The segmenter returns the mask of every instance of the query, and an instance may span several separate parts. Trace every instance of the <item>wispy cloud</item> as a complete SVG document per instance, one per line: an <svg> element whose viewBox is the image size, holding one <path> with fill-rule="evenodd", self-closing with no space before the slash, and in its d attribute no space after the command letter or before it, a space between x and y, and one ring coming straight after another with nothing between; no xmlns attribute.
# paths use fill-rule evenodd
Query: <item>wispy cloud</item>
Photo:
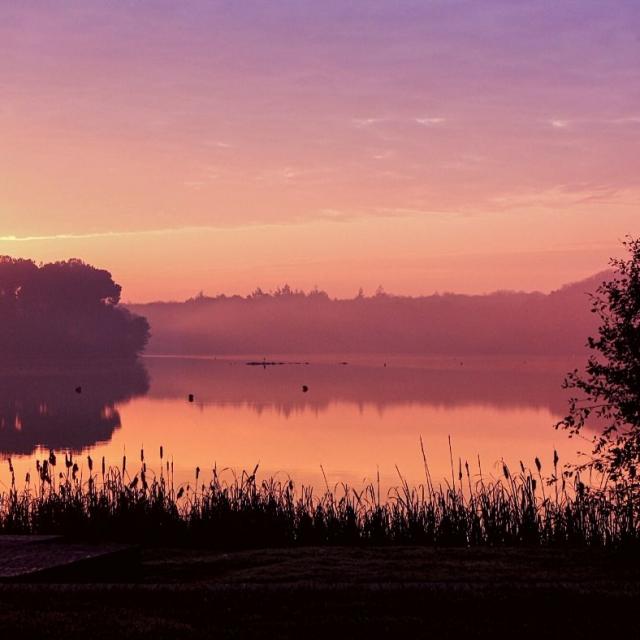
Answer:
<svg viewBox="0 0 640 640"><path fill-rule="evenodd" d="M624 117L616 118L608 120L609 123L614 124L622 125L627 124L640 124L640 116L628 116Z"/></svg>
<svg viewBox="0 0 640 640"><path fill-rule="evenodd" d="M638 190L621 189L612 185L602 184L561 184L545 190L530 190L505 194L488 199L493 208L498 210L535 208L539 209L560 210L566 210L573 206L578 206L592 204L601 204L622 205L637 202L638 196Z"/></svg>
<svg viewBox="0 0 640 640"><path fill-rule="evenodd" d="M217 140L206 140L202 143L208 147L213 147L223 149L228 149L232 147L233 146L229 143L223 141Z"/></svg>
<svg viewBox="0 0 640 640"><path fill-rule="evenodd" d="M363 128L372 126L384 121L384 118L352 118L352 124L359 128Z"/></svg>
<svg viewBox="0 0 640 640"><path fill-rule="evenodd" d="M144 235L168 235L178 233L183 233L206 230L213 230L215 227L178 227L174 228L132 230L113 231L78 233L67 233L44 235L27 235L23 236L11 235L6 235L0 236L0 242L13 242L20 243L50 241L80 240L106 238L113 238L128 237Z"/></svg>
<svg viewBox="0 0 640 640"><path fill-rule="evenodd" d="M188 188L190 189L199 190L204 186L205 186L206 182L201 180L185 180L187 181L183 181L183 185Z"/></svg>
<svg viewBox="0 0 640 640"><path fill-rule="evenodd" d="M438 125L443 123L447 120L442 117L436 117L428 116L430 117L424 116L426 117L419 117L415 118L415 122L421 125L426 126L433 126Z"/></svg>
<svg viewBox="0 0 640 640"><path fill-rule="evenodd" d="M640 124L640 116L636 115L623 116L612 118L609 117L605 118L575 118L569 119L553 118L545 121L546 124L556 129L566 129L570 127L589 127L607 125L614 125L619 126Z"/></svg>

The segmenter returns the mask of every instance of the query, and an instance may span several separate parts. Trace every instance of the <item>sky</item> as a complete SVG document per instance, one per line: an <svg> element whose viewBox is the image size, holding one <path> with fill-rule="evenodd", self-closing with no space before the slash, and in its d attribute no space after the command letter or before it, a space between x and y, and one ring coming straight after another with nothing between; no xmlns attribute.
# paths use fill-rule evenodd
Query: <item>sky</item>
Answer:
<svg viewBox="0 0 640 640"><path fill-rule="evenodd" d="M305 290L317 286L336 296L354 296L360 287L414 295L445 291L477 293L499 289L550 290L605 269L626 234L640 234L640 4L635 0L504 1L500 0L271 0L216 1L114 0L37 0L0 3L0 253L46 261L78 257L112 272L127 300L184 299L198 293L246 293L287 283Z"/></svg>

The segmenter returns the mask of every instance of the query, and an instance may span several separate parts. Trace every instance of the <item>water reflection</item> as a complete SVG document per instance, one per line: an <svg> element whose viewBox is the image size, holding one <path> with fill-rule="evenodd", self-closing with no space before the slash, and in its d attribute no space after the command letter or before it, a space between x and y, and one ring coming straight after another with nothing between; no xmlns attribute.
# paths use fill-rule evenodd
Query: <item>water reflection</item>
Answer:
<svg viewBox="0 0 640 640"><path fill-rule="evenodd" d="M522 409L544 409L555 415L563 416L567 406L567 395L561 388L562 377L574 364L565 360L519 359L464 359L457 358L412 360L371 358L348 363L295 360L280 366L247 366L245 360L225 360L153 357L145 359L153 381L149 396L160 399L180 399L192 392L200 405L247 407L260 414L269 408L286 418L306 410L318 413L326 412L331 404L342 403L354 404L360 407L372 406L382 413L389 407L401 405L419 405L448 409L478 406L507 410ZM308 394L302 391L303 384L308 387Z"/></svg>
<svg viewBox="0 0 640 640"><path fill-rule="evenodd" d="M122 424L118 406L130 399L146 394L149 388L149 378L145 367L139 362L128 363L104 363L96 368L70 363L61 363L54 367L33 364L0 369L0 452L4 454L25 455L32 454L38 447L79 451L111 439L114 433Z"/></svg>
<svg viewBox="0 0 640 640"><path fill-rule="evenodd" d="M418 441L423 436L433 477L450 478L449 435L452 440L456 459L479 460L491 471L502 458L517 465L519 460L531 463L536 455L548 460L556 447L564 461L575 455L576 443L552 428L566 410L566 396L560 386L564 373L580 363L535 359L431 359L371 358L340 364L340 357L322 362L316 356L310 363L268 367L246 365L246 359L148 358L133 366L84 369L0 371L0 452L14 457L13 465L22 477L33 468L35 458L46 454L48 449L90 452L95 459L104 456L109 464L119 464L126 453L133 461L143 447L150 469L159 469L159 446L175 464L175 481L191 482L195 467L253 468L258 461L263 474L283 473L321 489L326 481L358 483L379 473L384 485L391 486L398 481L396 464L411 482L420 482L424 472ZM0 486L9 480L4 464L0 468Z"/></svg>

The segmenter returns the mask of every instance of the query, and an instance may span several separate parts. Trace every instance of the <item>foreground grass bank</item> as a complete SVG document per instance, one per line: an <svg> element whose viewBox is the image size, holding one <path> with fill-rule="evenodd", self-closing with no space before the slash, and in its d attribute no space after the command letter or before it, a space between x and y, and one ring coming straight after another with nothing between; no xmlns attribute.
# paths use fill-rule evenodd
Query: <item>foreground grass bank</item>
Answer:
<svg viewBox="0 0 640 640"><path fill-rule="evenodd" d="M0 584L0 627L7 638L59 638L63 639L164 638L371 638L574 638L636 637L628 632L637 629L637 603L640 596L640 572L637 554L621 550L548 548L445 548L405 546L330 547L326 546L219 552L212 550L152 548L141 549L139 564L121 567L122 574L56 576L49 582Z"/></svg>
<svg viewBox="0 0 640 640"><path fill-rule="evenodd" d="M70 538L93 540L103 539L151 544L194 545L221 549L321 545L429 545L452 546L500 545L559 545L605 547L634 545L640 542L640 508L636 486L627 484L590 486L560 471L555 455L551 474L545 478L538 458L533 471L521 464L517 474L503 466L501 479L486 478L460 463L449 484L434 485L425 459L425 483L412 487L399 475L399 487L382 496L379 485L371 484L358 491L342 484L318 494L312 488L274 479L258 480L257 469L237 475L221 474L215 467L206 481L197 467L192 484L175 486L171 463L162 462L159 475L147 468L142 451L139 471L129 474L126 458L119 467L108 467L104 458L98 470L90 457L81 466L69 456L60 459L52 452L47 460L37 461L35 479L28 475L19 487L11 466L12 486L0 495L0 533L62 534Z"/></svg>

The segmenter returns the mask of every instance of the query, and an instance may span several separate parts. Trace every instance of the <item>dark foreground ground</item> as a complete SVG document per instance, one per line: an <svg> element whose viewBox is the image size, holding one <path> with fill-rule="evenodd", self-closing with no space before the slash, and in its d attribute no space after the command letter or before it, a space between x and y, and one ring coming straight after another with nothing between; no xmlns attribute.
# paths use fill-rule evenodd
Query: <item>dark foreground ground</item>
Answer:
<svg viewBox="0 0 640 640"><path fill-rule="evenodd" d="M255 638L497 638L573 638L640 637L640 556L636 553L526 549L440 549L408 548L310 548L219 553L168 549L144 549L101 565L89 565L0 585L0 638L7 638Z"/></svg>

